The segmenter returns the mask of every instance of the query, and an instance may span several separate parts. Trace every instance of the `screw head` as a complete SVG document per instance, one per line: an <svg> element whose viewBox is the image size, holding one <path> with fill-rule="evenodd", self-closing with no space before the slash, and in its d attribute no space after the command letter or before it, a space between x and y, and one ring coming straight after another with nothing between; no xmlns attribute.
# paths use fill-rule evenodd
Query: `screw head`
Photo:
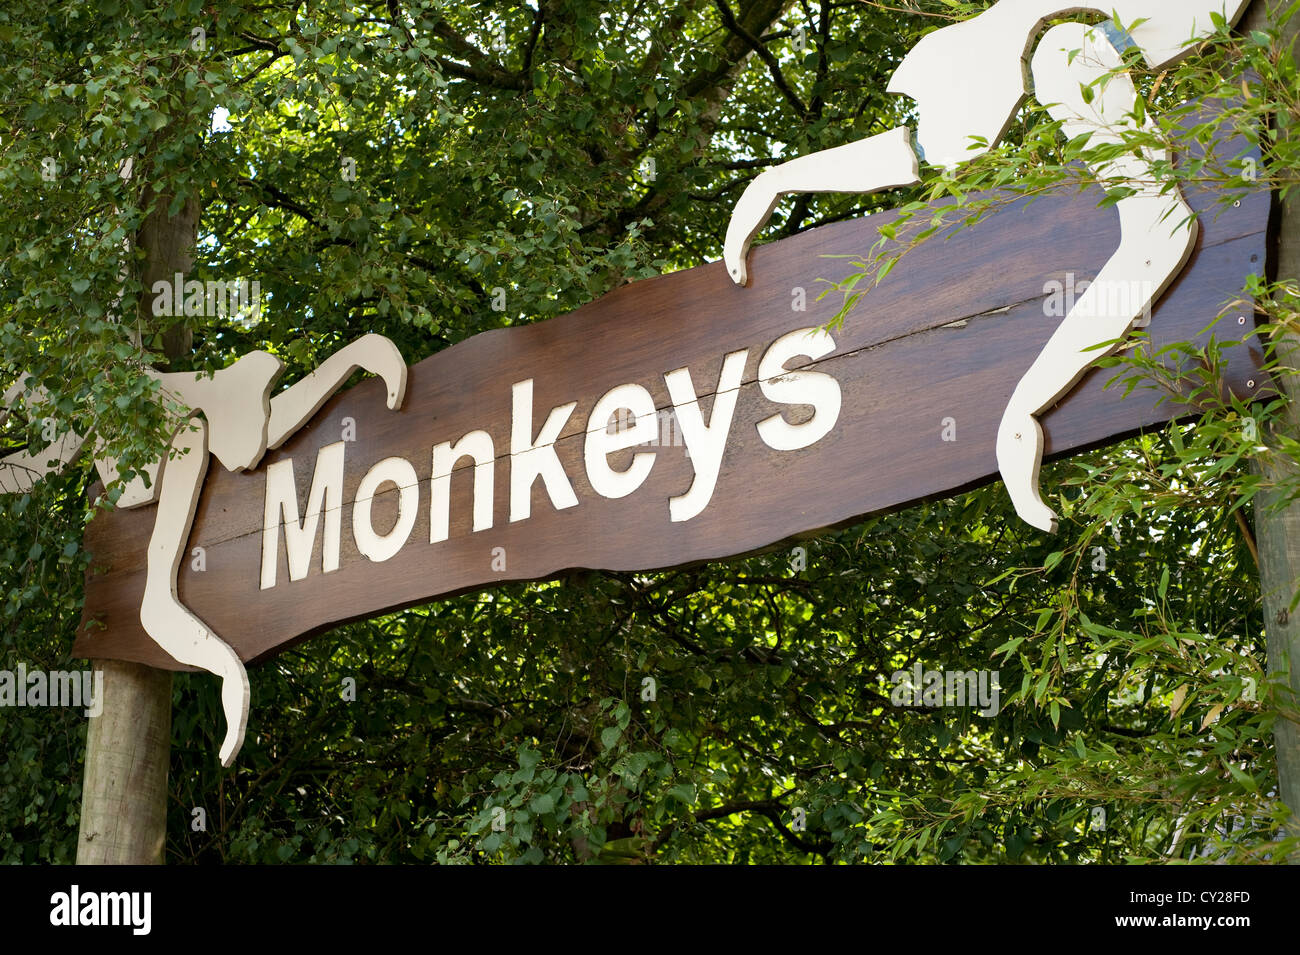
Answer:
<svg viewBox="0 0 1300 955"><path fill-rule="evenodd" d="M1247 381L1247 388L1254 388L1256 384L1255 380L1251 379Z"/></svg>
<svg viewBox="0 0 1300 955"><path fill-rule="evenodd" d="M1245 316L1238 316L1237 321L1238 325L1243 325L1247 322Z"/></svg>

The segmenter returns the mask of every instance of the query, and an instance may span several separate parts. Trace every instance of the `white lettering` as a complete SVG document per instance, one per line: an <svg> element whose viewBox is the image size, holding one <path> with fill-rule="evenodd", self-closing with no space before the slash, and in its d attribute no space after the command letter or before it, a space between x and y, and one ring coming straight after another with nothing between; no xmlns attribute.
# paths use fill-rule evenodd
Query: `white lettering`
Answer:
<svg viewBox="0 0 1300 955"><path fill-rule="evenodd" d="M624 497L635 491L647 478L655 462L655 452L636 453L626 470L616 471L608 465L608 454L658 439L658 418L653 398L644 387L634 384L624 384L612 389L599 399L589 418L584 451L586 472L592 488L604 497L615 499ZM620 431L609 433L607 424L612 416L624 410L631 413L631 424ZM620 423L628 424L629 417L620 414Z"/></svg>
<svg viewBox="0 0 1300 955"><path fill-rule="evenodd" d="M386 561L396 554L406 542L414 526L418 504L418 478L414 468L405 458L389 457L374 465L363 478L358 488L353 510L353 535L359 551L373 562ZM373 498L384 483L393 483L398 488L398 516L391 530L385 535L376 534L372 525L371 514Z"/></svg>
<svg viewBox="0 0 1300 955"><path fill-rule="evenodd" d="M444 442L435 446L432 455L430 542L435 543L446 540L449 536L450 516L450 486L452 473L457 461L464 457L471 457L475 463L473 477L473 532L493 527L494 470L495 454L492 438L486 431L477 430L465 434L457 443Z"/></svg>
<svg viewBox="0 0 1300 955"><path fill-rule="evenodd" d="M556 452L555 441L578 403L572 402L552 408L535 441L531 439L533 395L533 379L528 379L513 385L511 460L510 521L515 522L531 516L531 491L537 477L541 475L546 490L557 510L576 506L578 501Z"/></svg>
<svg viewBox="0 0 1300 955"><path fill-rule="evenodd" d="M290 581L306 577L312 556L318 524L323 511L325 519L322 550L322 566L325 573L337 570L339 565L343 476L344 472L344 442L339 441L319 449L305 514L300 522L299 517L292 458L267 466L263 529L261 589L271 588L277 583L279 529L283 526Z"/></svg>
<svg viewBox="0 0 1300 955"><path fill-rule="evenodd" d="M696 477L686 494L671 498L669 504L671 522L683 522L697 516L708 505L714 491L737 402L748 351L743 349L725 356L717 388L713 400L709 424L705 425L695 389L688 368L680 368L664 375L679 425Z"/></svg>
<svg viewBox="0 0 1300 955"><path fill-rule="evenodd" d="M828 433L837 421L841 408L842 397L838 381L828 374L804 371L787 372L785 366L792 358L803 356L816 360L832 352L837 347L829 335L817 328L807 328L788 333L775 341L767 350L760 361L758 374L760 387L765 397L774 402L793 405L811 405L814 409L813 417L799 425L789 424L780 413L758 422L757 429L762 440L771 448L782 451L798 450L810 446Z"/></svg>

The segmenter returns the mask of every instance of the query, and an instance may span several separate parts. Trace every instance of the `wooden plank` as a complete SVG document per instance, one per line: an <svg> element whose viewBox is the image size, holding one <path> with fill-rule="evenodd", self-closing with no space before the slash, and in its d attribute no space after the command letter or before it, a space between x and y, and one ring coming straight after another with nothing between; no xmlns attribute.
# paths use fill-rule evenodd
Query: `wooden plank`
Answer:
<svg viewBox="0 0 1300 955"><path fill-rule="evenodd" d="M838 301L815 301L824 280L848 275L847 255L864 254L892 213L836 224L757 249L751 257L751 287L735 287L719 263L629 285L572 313L540 324L479 334L410 368L406 401L399 413L386 410L382 382L368 381L330 400L304 429L249 474L210 469L188 547L204 547L206 570L182 564L179 598L247 661L254 662L340 623L509 580L541 579L571 568L646 570L732 556L995 479L994 437L1010 392L1060 321L1044 314L1049 281L1095 277L1118 243L1118 216L1092 191L1016 203L944 241L932 240L907 256L833 334L835 352L804 366L837 379L843 399L836 426L816 444L798 451L774 451L761 441L755 424L781 410L756 384L759 357L781 335L830 321ZM608 499L592 489L582 456L589 414L601 394L627 382L645 387L660 410L672 408L664 374L686 366L708 420L725 354L747 349L734 417L714 492L705 511L687 521L671 522L668 501L690 487L695 469L682 444L639 449L657 455L648 479L628 497ZM156 507L103 514L88 528L87 545L94 558L76 654L180 669L138 625L145 548ZM1195 339L1263 265L1269 198L1262 191L1218 216L1205 215L1193 260L1154 311L1150 334L1155 344ZM322 573L319 535L307 577L290 582L281 540L276 587L259 588L266 468L292 459L300 511L306 505L318 450L342 439L345 417L355 420L355 440L345 443L340 570ZM1048 455L1059 456L1117 439L1181 413L1142 390L1123 400L1119 389L1103 390L1112 373L1094 371L1042 419ZM532 379L534 436L552 407L577 402L555 446L579 504L558 511L536 481L530 518L510 522L512 384ZM391 455L409 460L419 481L415 525L401 551L382 563L363 557L352 536L353 500L366 470ZM431 448L477 429L491 434L496 454L492 528L472 532L469 459L452 475L450 538L430 544ZM1228 383L1243 396L1260 387L1258 347L1233 350ZM397 492L390 483L374 500L373 525L382 534L397 519ZM1231 321L1216 332L1221 340L1254 327L1249 314L1245 328ZM807 312L792 311L797 287L806 290ZM943 421L955 421L957 441L943 441ZM626 467L632 450L610 456L611 467ZM1241 140L1219 147L1226 157L1245 151ZM1212 197L1191 193L1191 206L1207 210Z"/></svg>

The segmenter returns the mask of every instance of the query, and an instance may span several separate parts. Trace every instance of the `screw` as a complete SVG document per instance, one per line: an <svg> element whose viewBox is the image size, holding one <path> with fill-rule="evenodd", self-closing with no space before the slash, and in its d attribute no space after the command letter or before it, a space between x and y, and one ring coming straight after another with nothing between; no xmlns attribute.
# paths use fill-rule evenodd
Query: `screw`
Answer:
<svg viewBox="0 0 1300 955"><path fill-rule="evenodd" d="M1255 380L1252 379L1247 381L1247 388L1254 388L1256 384Z"/></svg>
<svg viewBox="0 0 1300 955"><path fill-rule="evenodd" d="M1238 316L1237 321L1238 325L1243 325L1247 322L1245 316Z"/></svg>

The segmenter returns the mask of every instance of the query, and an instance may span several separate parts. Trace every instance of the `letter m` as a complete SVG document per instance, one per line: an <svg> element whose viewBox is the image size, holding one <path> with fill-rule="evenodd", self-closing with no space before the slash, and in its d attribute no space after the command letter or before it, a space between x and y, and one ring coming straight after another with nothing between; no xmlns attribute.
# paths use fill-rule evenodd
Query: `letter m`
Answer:
<svg viewBox="0 0 1300 955"><path fill-rule="evenodd" d="M50 698L52 704L64 706L81 707L81 673L66 671L53 671L50 675Z"/></svg>
<svg viewBox="0 0 1300 955"><path fill-rule="evenodd" d="M101 903L100 924L116 926L129 924L131 912L131 896L126 892L103 892L100 897Z"/></svg>
<svg viewBox="0 0 1300 955"><path fill-rule="evenodd" d="M283 528L290 581L305 578L310 566L322 510L325 518L322 562L325 573L339 568L345 443L340 441L319 449L305 513L300 521L293 462L290 458L267 466L262 546L261 589L273 588L277 581L280 529Z"/></svg>

